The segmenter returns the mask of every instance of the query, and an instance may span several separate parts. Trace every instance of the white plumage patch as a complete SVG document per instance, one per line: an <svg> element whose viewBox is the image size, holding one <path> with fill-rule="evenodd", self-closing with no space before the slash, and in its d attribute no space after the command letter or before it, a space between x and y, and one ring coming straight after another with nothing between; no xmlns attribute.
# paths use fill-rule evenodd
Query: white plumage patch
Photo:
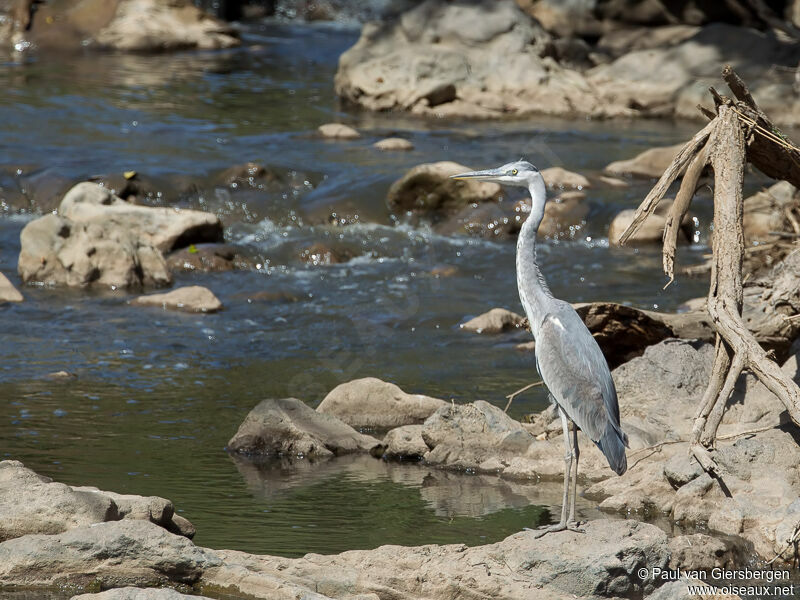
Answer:
<svg viewBox="0 0 800 600"><path fill-rule="evenodd" d="M564 326L558 318L554 316L551 316L550 319L553 323L563 331L565 331L565 327Z"/></svg>

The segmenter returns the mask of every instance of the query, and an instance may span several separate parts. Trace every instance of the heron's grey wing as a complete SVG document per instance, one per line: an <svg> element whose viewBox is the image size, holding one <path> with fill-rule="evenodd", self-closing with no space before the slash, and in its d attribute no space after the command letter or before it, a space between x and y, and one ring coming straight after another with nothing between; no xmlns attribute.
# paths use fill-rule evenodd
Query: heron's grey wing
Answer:
<svg viewBox="0 0 800 600"><path fill-rule="evenodd" d="M596 342L578 315L560 311L545 315L539 328L536 340L536 350L538 370L549 391L571 419L595 442L600 441L610 420L606 398L609 388L613 396L613 402L609 402L616 410L616 396L607 364Z"/></svg>

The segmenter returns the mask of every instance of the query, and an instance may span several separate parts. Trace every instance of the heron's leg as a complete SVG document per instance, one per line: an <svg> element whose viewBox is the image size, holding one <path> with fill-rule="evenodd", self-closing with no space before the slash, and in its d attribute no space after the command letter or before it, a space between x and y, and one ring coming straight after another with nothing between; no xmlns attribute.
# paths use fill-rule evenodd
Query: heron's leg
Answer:
<svg viewBox="0 0 800 600"><path fill-rule="evenodd" d="M562 531L567 529L567 510L573 453L570 442L569 420L565 412L559 406L559 412L562 422L563 434L565 449L565 467L561 518L558 524L542 527L535 537L538 538L550 532Z"/></svg>
<svg viewBox="0 0 800 600"><path fill-rule="evenodd" d="M574 476L571 495L569 515L567 522L567 528L576 531L584 531L578 528L578 524L575 519L575 508L577 492L577 485L579 458L580 454L578 439L578 427L573 423L573 429L572 434L573 442L572 446L574 462Z"/></svg>

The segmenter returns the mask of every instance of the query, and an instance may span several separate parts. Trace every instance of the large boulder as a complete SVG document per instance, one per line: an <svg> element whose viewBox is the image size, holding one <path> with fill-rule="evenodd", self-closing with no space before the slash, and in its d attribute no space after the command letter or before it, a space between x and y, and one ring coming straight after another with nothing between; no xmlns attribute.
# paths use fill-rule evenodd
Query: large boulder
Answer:
<svg viewBox="0 0 800 600"><path fill-rule="evenodd" d="M88 487L72 487L39 475L23 466L19 461L7 460L0 462L0 541L35 533L48 534L61 533L77 527L124 519L145 520L156 524L170 531L192 537L194 529L186 519L175 514L173 503L163 498L116 494Z"/></svg>
<svg viewBox="0 0 800 600"><path fill-rule="evenodd" d="M421 423L439 408L446 405L446 401L419 394L409 394L402 391L397 385L374 378L368 377L341 384L332 390L323 400L317 408L318 412L333 415L354 428L372 427L379 428L387 428Z"/></svg>
<svg viewBox="0 0 800 600"><path fill-rule="evenodd" d="M104 591L105 592L81 594L74 596L69 600L211 600L208 596L203 596L182 594L171 588L140 588L128 586Z"/></svg>
<svg viewBox="0 0 800 600"><path fill-rule="evenodd" d="M59 586L84 587L156 586L172 584L192 585L198 581L206 569L222 564L213 552L196 546L184 537L174 535L155 524L140 520L121 520L80 526L56 535L30 534L0 543L0 584L30 587L55 587Z"/></svg>
<svg viewBox="0 0 800 600"><path fill-rule="evenodd" d="M662 199L654 211L643 223L636 233L625 244L630 246L640 244L661 244L666 226L669 211L672 205L672 199ZM634 220L636 209L625 209L616 215L609 226L608 239L611 246L619 246L621 236ZM689 243L693 238L694 234L693 217L686 213L681 223L678 233L678 243Z"/></svg>
<svg viewBox="0 0 800 600"><path fill-rule="evenodd" d="M296 582L312 582L316 592L327 597L375 598L389 597L397 599L474 597L519 600L542 597L550 599L640 597L652 591L658 583L649 576L641 577L641 569L666 568L669 558L666 534L655 526L631 521L595 520L584 525L585 533L564 532L537 539L531 530L517 533L498 543L474 547L461 544L412 547L382 546L373 550L355 550L336 555L314 555L293 559L248 555L232 551L216 551L225 564L206 570L203 582L258 597L286 597L274 595L274 576Z"/></svg>
<svg viewBox="0 0 800 600"><path fill-rule="evenodd" d="M88 46L96 46L118 50L140 52L157 52L193 48L213 49L231 47L239 43L236 31L225 23L212 17L196 7L188 0L172 0L166 3L155 0L66 0L38 6L35 11L30 11L30 3L18 2L19 7L0 34L6 43L24 45L29 42L40 48L76 50Z"/></svg>
<svg viewBox="0 0 800 600"><path fill-rule="evenodd" d="M57 214L49 214L27 224L20 235L21 245L18 270L24 282L81 287L93 284L115 287L156 286L170 284L171 277L162 253L197 242L222 241L222 224L215 215L199 211L149 207L133 205L115 196L107 189L86 181L73 187L63 198Z"/></svg>
<svg viewBox="0 0 800 600"><path fill-rule="evenodd" d="M228 444L229 450L243 454L273 456L327 457L358 452L371 452L382 453L382 445L377 439L360 433L333 415L317 412L297 398L262 400L248 415Z"/></svg>
<svg viewBox="0 0 800 600"><path fill-rule="evenodd" d="M518 314L503 308L493 308L487 312L477 316L461 324L460 328L466 331L481 334L496 334L522 328L526 322L526 318Z"/></svg>
<svg viewBox="0 0 800 600"><path fill-rule="evenodd" d="M390 187L387 198L387 206L396 213L412 212L435 220L444 215L451 215L469 205L497 201L501 195L501 188L499 184L469 180L453 180L449 176L473 170L469 167L453 162L443 161L438 163L422 164L414 167Z"/></svg>

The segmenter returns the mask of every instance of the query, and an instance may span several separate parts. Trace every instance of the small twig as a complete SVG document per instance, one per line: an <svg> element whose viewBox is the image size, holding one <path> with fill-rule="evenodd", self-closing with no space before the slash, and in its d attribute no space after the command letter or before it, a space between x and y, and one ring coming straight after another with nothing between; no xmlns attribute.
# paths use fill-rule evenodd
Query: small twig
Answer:
<svg viewBox="0 0 800 600"><path fill-rule="evenodd" d="M543 381L539 381L527 385L520 389L506 396L508 400L507 404L504 410L507 413L509 409L514 398L518 395L534 387L543 385Z"/></svg>

